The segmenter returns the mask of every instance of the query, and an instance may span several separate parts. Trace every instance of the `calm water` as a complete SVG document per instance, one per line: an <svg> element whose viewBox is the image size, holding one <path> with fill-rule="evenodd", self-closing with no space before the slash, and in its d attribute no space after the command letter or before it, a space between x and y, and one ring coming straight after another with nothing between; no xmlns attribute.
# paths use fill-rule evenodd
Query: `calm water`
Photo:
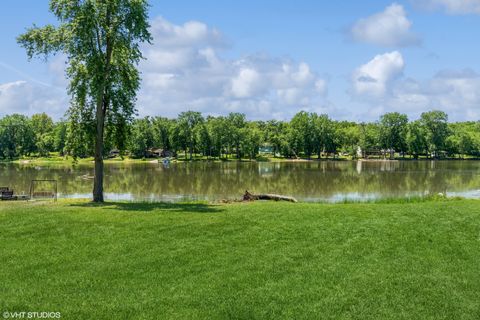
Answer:
<svg viewBox="0 0 480 320"><path fill-rule="evenodd" d="M294 196L303 201L340 201L346 199L355 199L359 200L386 197L400 197L444 193L450 196L457 195L475 198L480 198L480 161L450 161L360 162L324 161L325 162L253 163L183 163L171 164L167 167L157 163L134 164L107 164L105 170L105 186L106 198L116 200L161 200L165 201L233 199L241 197L245 190L261 193L276 193ZM17 193L28 193L31 179L57 179L59 197L90 197L93 181L88 177L93 175L93 165L79 165L75 167L58 165L41 166L28 164L1 164L0 169L0 186L8 186L14 188Z"/></svg>

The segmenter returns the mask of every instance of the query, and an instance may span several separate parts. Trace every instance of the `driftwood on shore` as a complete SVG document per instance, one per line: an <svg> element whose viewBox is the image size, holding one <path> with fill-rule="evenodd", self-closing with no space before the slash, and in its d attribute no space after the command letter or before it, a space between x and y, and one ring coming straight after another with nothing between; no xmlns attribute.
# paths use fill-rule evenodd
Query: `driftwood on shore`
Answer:
<svg viewBox="0 0 480 320"><path fill-rule="evenodd" d="M246 201L265 200L283 201L287 201L297 203L295 202L299 202L293 197L274 194L253 194L247 191L246 190L242 200Z"/></svg>

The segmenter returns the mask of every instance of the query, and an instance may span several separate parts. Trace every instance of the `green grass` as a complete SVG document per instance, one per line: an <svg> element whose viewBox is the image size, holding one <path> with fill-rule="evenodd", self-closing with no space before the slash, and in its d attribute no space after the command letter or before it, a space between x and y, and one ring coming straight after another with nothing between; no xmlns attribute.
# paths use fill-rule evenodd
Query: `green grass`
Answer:
<svg viewBox="0 0 480 320"><path fill-rule="evenodd" d="M177 158L172 159L173 162L200 162L204 161L213 162L249 162L253 161L260 162L281 162L304 161L357 161L358 159L348 156L339 155L334 158L330 157L326 157L318 158L315 154L310 158L303 156L297 159L296 158L274 157L270 154L262 154L253 159L245 158L237 159L234 154L222 158L202 156L197 154L191 159L188 157L186 158L184 153L180 153ZM62 156L57 152L53 152L47 157L41 157L37 155L25 156L18 159L0 159L0 163L9 163L32 164L46 165L65 164L74 164L72 156ZM107 158L103 159L105 163L142 163L161 160L157 158L132 158L128 156L123 157ZM422 156L415 160L409 156L405 157L396 156L393 160L402 161L432 161L433 159ZM443 158L440 160L450 160L454 161L471 160L479 160L479 157L466 156L463 158L454 157L450 158ZM92 157L77 159L77 163L92 163L95 159ZM386 160L381 156L371 156L367 159L361 160L373 161Z"/></svg>
<svg viewBox="0 0 480 320"><path fill-rule="evenodd" d="M85 202L33 203L0 203L0 311L57 311L62 313L62 319L480 319L480 201L471 200L398 202L399 203L327 204L255 203L224 205L212 205L201 203L162 204L134 203L111 203L100 206Z"/></svg>
<svg viewBox="0 0 480 320"><path fill-rule="evenodd" d="M220 158L216 157L210 157L198 155L194 155L193 159L185 158L185 154L179 154L177 158L171 160L175 162L192 162L190 161L199 162L203 161L216 162L249 162L253 161L262 162L290 162L296 160L311 161L318 161L315 155L310 159L305 158L299 159L295 159L280 157L274 157L271 155L260 155L253 159L245 158L237 159L235 155L229 155L229 157L224 157ZM16 159L0 159L0 163L38 164L44 165L53 164L73 164L74 162L73 157L69 156L62 156L57 152L53 152L49 155L51 156L43 157L36 155L26 156ZM104 163L142 163L161 160L157 158L132 158L128 156L123 157L105 158ZM78 158L76 163L90 163L94 161L94 157L89 157L85 158ZM320 158L321 161L332 160L347 160L347 157L327 158Z"/></svg>
<svg viewBox="0 0 480 320"><path fill-rule="evenodd" d="M6 162L10 162L24 164L46 164L44 165L53 164L74 164L74 159L70 156L66 156L52 155L49 157L24 157L10 161L3 161ZM144 163L150 161L157 159L135 159L127 157L121 158L120 156L115 158L108 158L103 161L106 163ZM92 156L87 158L79 158L76 162L81 164L84 163L93 163L94 159Z"/></svg>

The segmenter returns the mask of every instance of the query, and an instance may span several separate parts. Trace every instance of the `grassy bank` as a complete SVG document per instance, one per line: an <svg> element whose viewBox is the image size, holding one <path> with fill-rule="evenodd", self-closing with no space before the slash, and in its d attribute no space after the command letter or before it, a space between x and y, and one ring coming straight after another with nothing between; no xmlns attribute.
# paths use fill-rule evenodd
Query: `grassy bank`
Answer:
<svg viewBox="0 0 480 320"><path fill-rule="evenodd" d="M192 159L181 157L171 159L172 162L250 162L254 161L259 162L304 162L327 161L370 161L374 162L379 161L429 161L442 160L455 161L480 160L479 158L472 157L458 158L448 158L436 159L421 157L417 159L397 157L393 159L374 158L364 159L360 159L347 156L341 156L334 158L327 158L323 157L319 159L316 156L311 158L290 158L278 157L262 156L252 159L246 158L238 159L233 156L226 158L213 158L201 156L197 156ZM0 160L0 163L34 164L43 165L48 165L63 164L73 165L74 163L81 164L93 163L94 158L92 157L77 159L75 163L72 157L54 156L49 157L26 157L11 160L5 159ZM162 158L144 158L116 157L114 158L107 158L103 161L106 163L123 163L127 164L138 163L142 163L162 161Z"/></svg>
<svg viewBox="0 0 480 320"><path fill-rule="evenodd" d="M255 161L260 162L281 162L304 161L317 161L320 159L295 159L275 157L258 157L254 159L250 159L246 158L238 159L233 156L228 158L215 158L198 156L191 159L182 157L170 159L174 162L247 162ZM49 157L24 157L20 159L4 160L0 161L0 163L34 164L74 164L74 161L72 157L55 156ZM162 161L162 158L144 158L117 157L113 158L108 158L104 159L104 163L141 163ZM87 158L80 158L76 160L76 163L82 164L83 163L91 163L95 160L92 156ZM349 160L346 158L327 159L322 157L321 161L332 160Z"/></svg>
<svg viewBox="0 0 480 320"><path fill-rule="evenodd" d="M0 203L0 240L2 247L0 251L0 311L59 311L64 319L479 319L480 312L480 202L472 200L449 201L428 201L412 203L324 204L257 203L225 205L191 204L153 204L115 203L99 206L84 202L34 203Z"/></svg>
<svg viewBox="0 0 480 320"><path fill-rule="evenodd" d="M82 158L77 159L74 161L73 157L55 156L51 156L49 157L26 157L9 161L3 161L8 162L20 164L32 164L47 165L64 164L73 165L74 163L81 164L94 163L94 157ZM150 161L157 159L135 159L127 157L121 158L117 157L115 158L105 159L104 162L107 163L144 163Z"/></svg>

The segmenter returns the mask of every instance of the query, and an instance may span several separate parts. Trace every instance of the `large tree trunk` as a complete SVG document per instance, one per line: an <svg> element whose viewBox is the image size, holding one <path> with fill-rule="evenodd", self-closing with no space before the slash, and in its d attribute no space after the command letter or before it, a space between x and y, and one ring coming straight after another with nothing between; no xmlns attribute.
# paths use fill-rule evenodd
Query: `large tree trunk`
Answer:
<svg viewBox="0 0 480 320"><path fill-rule="evenodd" d="M93 199L94 202L104 202L103 191L103 171L104 167L103 160L103 151L104 143L103 139L104 129L104 113L102 100L97 103L96 118L97 116L97 124L95 150L95 174L94 178Z"/></svg>
<svg viewBox="0 0 480 320"><path fill-rule="evenodd" d="M109 100L107 86L110 70L111 59L113 50L112 42L109 35L107 35L106 40L105 62L105 66L103 78L103 81L98 89L98 92L96 104L96 131L95 154L95 172L93 194L93 202L104 202L103 189L103 181L104 165L103 160L104 138L104 133L105 117L109 104ZM107 10L107 21L110 21L110 14Z"/></svg>

